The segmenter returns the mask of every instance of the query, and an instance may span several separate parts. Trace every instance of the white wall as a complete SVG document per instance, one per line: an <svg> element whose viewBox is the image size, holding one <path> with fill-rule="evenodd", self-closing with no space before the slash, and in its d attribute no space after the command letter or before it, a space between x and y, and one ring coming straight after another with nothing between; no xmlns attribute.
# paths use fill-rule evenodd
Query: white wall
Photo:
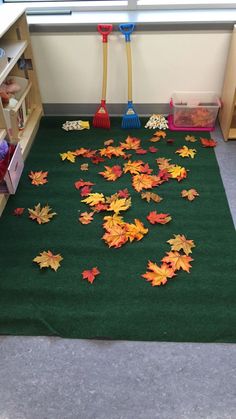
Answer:
<svg viewBox="0 0 236 419"><path fill-rule="evenodd" d="M138 32L132 36L133 78L133 100L137 103L168 103L173 90L185 91L200 91L211 90L221 94L225 67L231 33L226 31L187 31L161 32ZM97 103L101 93L102 69L102 43L99 35L94 33L83 33L45 33L32 34L32 42L42 97L43 103ZM114 32L109 38L107 103L125 103L127 99L127 74L125 48L125 43L121 34Z"/></svg>

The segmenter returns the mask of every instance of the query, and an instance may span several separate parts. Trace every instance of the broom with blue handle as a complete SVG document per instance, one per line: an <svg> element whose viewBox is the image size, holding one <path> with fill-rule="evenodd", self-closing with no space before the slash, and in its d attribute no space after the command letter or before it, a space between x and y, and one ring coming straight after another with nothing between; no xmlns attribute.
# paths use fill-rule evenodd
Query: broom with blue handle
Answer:
<svg viewBox="0 0 236 419"><path fill-rule="evenodd" d="M119 27L120 31L125 35L126 49L127 56L128 78L128 102L125 114L123 115L122 124L122 128L128 129L133 128L140 128L141 126L140 120L137 114L134 109L132 99L132 71L131 50L131 46L130 44L131 40L131 36L130 36L136 26L132 23L127 23L129 24L120 24Z"/></svg>

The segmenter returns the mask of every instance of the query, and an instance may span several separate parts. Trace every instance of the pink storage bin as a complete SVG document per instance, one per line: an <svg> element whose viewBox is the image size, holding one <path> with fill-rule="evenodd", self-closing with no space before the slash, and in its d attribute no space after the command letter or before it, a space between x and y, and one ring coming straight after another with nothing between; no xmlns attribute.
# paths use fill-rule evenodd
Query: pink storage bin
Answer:
<svg viewBox="0 0 236 419"><path fill-rule="evenodd" d="M0 184L0 193L9 194L15 194L24 166L23 156L22 156L20 144L19 143L16 147L7 169L4 179Z"/></svg>

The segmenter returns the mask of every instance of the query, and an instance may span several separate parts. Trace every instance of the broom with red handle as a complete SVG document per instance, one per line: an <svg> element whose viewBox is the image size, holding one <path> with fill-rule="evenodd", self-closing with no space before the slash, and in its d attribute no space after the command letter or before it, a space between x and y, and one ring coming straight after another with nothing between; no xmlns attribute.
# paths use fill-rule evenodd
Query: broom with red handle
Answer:
<svg viewBox="0 0 236 419"><path fill-rule="evenodd" d="M102 35L103 51L103 73L102 94L101 103L97 111L94 116L93 121L93 126L97 128L102 128L109 129L110 127L110 120L108 112L106 106L106 99L107 77L107 65L108 35L111 33L112 29L112 25L110 24L99 24L97 28L99 33Z"/></svg>

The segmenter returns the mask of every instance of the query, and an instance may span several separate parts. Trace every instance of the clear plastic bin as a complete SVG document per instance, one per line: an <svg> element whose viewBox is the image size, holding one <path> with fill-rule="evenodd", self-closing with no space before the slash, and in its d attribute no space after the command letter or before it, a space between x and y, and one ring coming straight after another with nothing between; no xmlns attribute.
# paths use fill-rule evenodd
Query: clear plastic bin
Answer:
<svg viewBox="0 0 236 419"><path fill-rule="evenodd" d="M216 93L212 92L174 92L172 96L171 105L173 113L173 122L174 126L184 128L214 128L217 116L221 103L219 98Z"/></svg>

